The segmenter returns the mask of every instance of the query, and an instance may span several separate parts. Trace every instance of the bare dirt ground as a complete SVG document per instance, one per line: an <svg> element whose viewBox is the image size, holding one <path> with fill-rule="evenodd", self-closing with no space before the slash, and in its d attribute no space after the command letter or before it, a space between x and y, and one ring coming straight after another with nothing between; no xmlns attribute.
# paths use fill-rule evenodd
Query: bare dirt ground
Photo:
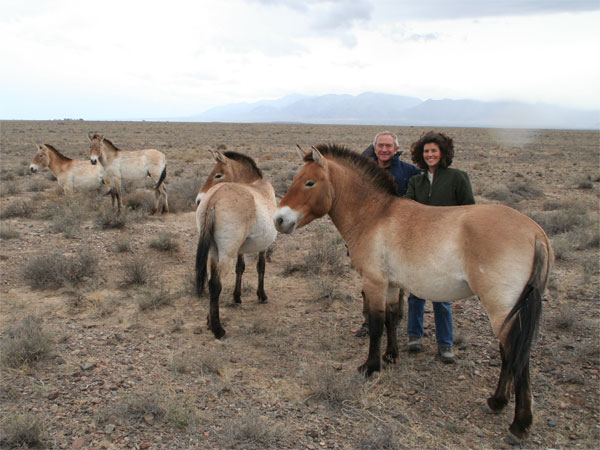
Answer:
<svg viewBox="0 0 600 450"><path fill-rule="evenodd" d="M28 316L47 337L50 348L39 361L10 365L3 356L0 394L1 446L19 446L13 423L18 416L40 425L39 445L48 448L196 448L200 449L257 448L283 449L510 448L503 438L513 415L513 402L498 416L485 412L485 400L495 389L499 368L497 345L486 316L476 298L458 302L453 306L458 363L446 366L437 359L431 303L426 307L426 351L415 356L404 351L398 364L364 381L355 371L367 356L367 339L353 336L362 321L360 283L333 226L325 217L290 235L278 235L266 276L267 304L257 304L255 259L247 257L242 306L231 306L233 272L223 284L221 317L228 337L218 342L206 328L207 298L196 298L192 285L196 240L193 198L212 165L208 149L226 148L252 156L282 198L300 164L294 147L334 141L361 152L381 127L97 122L71 121L29 122L0 122L0 226L0 332L5 353L17 328ZM538 341L531 356L535 422L524 448L600 448L599 401L599 219L600 133L593 131L454 129L441 130L456 138L454 166L469 172L478 203L495 202L508 204L538 220L548 231L557 254ZM100 132L122 149L157 148L168 157L167 185L173 213L151 217L146 212L149 195L130 185L126 200L130 210L111 228L110 199L95 193L66 198L47 174L26 172L37 143L49 143L72 158L87 159L87 132ZM94 271L56 286L31 284L44 278L30 266L36 261L50 272L59 258L80 258L86 255L98 263ZM394 127L405 151L426 129ZM128 284L133 266L150 271L142 285ZM400 325L400 342L405 343L405 318Z"/></svg>

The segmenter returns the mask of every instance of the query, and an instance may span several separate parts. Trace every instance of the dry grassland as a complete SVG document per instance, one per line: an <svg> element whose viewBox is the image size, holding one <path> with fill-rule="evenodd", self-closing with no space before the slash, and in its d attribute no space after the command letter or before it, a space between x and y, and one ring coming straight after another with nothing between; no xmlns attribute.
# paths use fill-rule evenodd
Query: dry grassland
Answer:
<svg viewBox="0 0 600 450"><path fill-rule="evenodd" d="M367 339L353 336L362 321L360 283L336 230L326 217L290 235L278 235L265 277L269 304L257 304L255 259L247 257L242 306L232 306L233 271L224 281L221 315L228 338L217 342L206 328L207 298L196 298L192 284L196 242L194 202L197 191L213 164L207 149L235 150L253 157L281 198L301 164L294 148L335 141L361 152L381 127L56 121L46 122L0 122L0 379L0 445L52 448L133 448L298 449L509 448L502 438L513 416L513 404L496 416L484 411L485 400L494 390L499 371L498 349L485 313L475 298L454 304L457 365L444 365L437 359L431 304L426 307L426 352L414 356L402 351L400 363L364 381L355 370L366 359ZM455 129L442 130L455 138L455 166L469 172L478 203L505 203L535 218L550 234L557 258L544 308L542 329L531 358L535 421L530 438L522 448L596 448L600 446L599 407L599 221L600 133L594 131ZM110 198L95 192L66 198L48 172L27 173L37 143L49 143L71 158L87 159L89 131L100 132L122 149L157 148L168 157L167 187L172 214L149 217L153 194L143 186L126 184L126 212L116 218L110 207ZM427 129L394 127L405 150ZM400 341L405 343L403 318Z"/></svg>

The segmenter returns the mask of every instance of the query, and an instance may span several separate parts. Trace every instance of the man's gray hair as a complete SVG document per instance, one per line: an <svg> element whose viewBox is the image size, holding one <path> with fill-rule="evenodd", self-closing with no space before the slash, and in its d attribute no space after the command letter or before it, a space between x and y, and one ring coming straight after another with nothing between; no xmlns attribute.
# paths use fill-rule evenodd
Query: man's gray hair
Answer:
<svg viewBox="0 0 600 450"><path fill-rule="evenodd" d="M375 137L373 141L373 145L375 148L378 137L384 135L389 135L393 137L394 141L395 147L399 147L399 143L397 135L389 131L381 131L383 132L379 132Z"/></svg>

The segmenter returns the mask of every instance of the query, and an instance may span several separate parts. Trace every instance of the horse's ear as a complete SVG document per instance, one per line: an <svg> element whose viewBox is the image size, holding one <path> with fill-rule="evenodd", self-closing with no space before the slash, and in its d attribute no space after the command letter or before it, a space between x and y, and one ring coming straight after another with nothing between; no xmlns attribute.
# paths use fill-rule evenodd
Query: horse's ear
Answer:
<svg viewBox="0 0 600 450"><path fill-rule="evenodd" d="M213 150L212 149L208 149L208 151L212 156L215 161L218 161L217 156Z"/></svg>
<svg viewBox="0 0 600 450"><path fill-rule="evenodd" d="M36 144L36 146L38 150L42 150L42 146L40 144Z"/></svg>
<svg viewBox="0 0 600 450"><path fill-rule="evenodd" d="M94 134L93 132L89 132L88 135L88 139L91 143L92 137L93 139Z"/></svg>
<svg viewBox="0 0 600 450"><path fill-rule="evenodd" d="M308 152L305 152L297 143L297 153L302 160L308 155Z"/></svg>
<svg viewBox="0 0 600 450"><path fill-rule="evenodd" d="M227 163L225 157L221 152L217 150L215 153L216 153L216 157L217 161L218 161L226 165Z"/></svg>
<svg viewBox="0 0 600 450"><path fill-rule="evenodd" d="M326 161L316 147L312 146L312 156L314 161L318 163L318 165L322 167L322 168L326 168Z"/></svg>

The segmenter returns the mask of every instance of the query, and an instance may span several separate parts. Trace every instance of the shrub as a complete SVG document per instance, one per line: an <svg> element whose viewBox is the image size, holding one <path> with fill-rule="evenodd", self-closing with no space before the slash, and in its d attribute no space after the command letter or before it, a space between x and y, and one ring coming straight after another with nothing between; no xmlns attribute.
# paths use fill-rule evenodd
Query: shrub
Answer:
<svg viewBox="0 0 600 450"><path fill-rule="evenodd" d="M119 253L123 253L132 251L131 250L131 241L128 239L121 239L115 243L115 251Z"/></svg>
<svg viewBox="0 0 600 450"><path fill-rule="evenodd" d="M50 289L60 287L66 283L75 284L82 282L85 278L93 275L98 264L97 256L92 252L84 250L80 250L74 257L68 257L58 253L44 254L38 256L28 263L23 270L23 275L27 283L34 289Z"/></svg>
<svg viewBox="0 0 600 450"><path fill-rule="evenodd" d="M125 195L123 197L123 203L126 209L134 211L142 211L147 214L151 212L155 203L155 197L154 193L148 190L136 190L134 193Z"/></svg>
<svg viewBox="0 0 600 450"><path fill-rule="evenodd" d="M385 429L375 428L371 429L360 441L360 450L397 450L405 448L405 446L401 445L397 437L398 433L391 429L386 427Z"/></svg>
<svg viewBox="0 0 600 450"><path fill-rule="evenodd" d="M135 256L121 263L121 270L124 276L123 285L126 286L137 285L137 286L149 284L152 282L155 275L155 271L153 266L148 260L141 256Z"/></svg>
<svg viewBox="0 0 600 450"><path fill-rule="evenodd" d="M46 436L46 431L43 422L35 416L29 413L25 413L7 419L2 423L1 430L0 441L9 448L27 448L41 446Z"/></svg>
<svg viewBox="0 0 600 450"><path fill-rule="evenodd" d="M20 237L20 233L11 225L9 224L4 224L0 225L0 239L6 240L9 239L14 239Z"/></svg>
<svg viewBox="0 0 600 450"><path fill-rule="evenodd" d="M576 315L574 310L570 307L565 305L561 305L558 309L558 313L554 320L554 327L558 329L567 331L573 329L576 322Z"/></svg>
<svg viewBox="0 0 600 450"><path fill-rule="evenodd" d="M178 179L169 183L168 191L169 208L171 212L185 212L197 210L196 209L195 199L203 183L203 178L197 175L190 179Z"/></svg>
<svg viewBox="0 0 600 450"><path fill-rule="evenodd" d="M339 275L344 273L345 269L344 260L347 250L341 238L337 236L328 239L321 234L318 234L318 237L312 241L311 249L306 257L303 267L305 272L310 274L319 275L324 272L333 275Z"/></svg>
<svg viewBox="0 0 600 450"><path fill-rule="evenodd" d="M332 366L322 364L311 369L307 376L307 384L310 386L309 397L324 401L331 407L335 409L340 409L347 402L354 403L358 402L362 388L358 377L351 377L340 374Z"/></svg>
<svg viewBox="0 0 600 450"><path fill-rule="evenodd" d="M554 235L571 231L579 227L585 227L589 225L591 221L589 214L585 208L580 204L576 203L572 203L556 211L552 211L547 213L531 213L530 217L543 227L547 234Z"/></svg>
<svg viewBox="0 0 600 450"><path fill-rule="evenodd" d="M5 331L6 337L3 339L1 347L2 352L1 356L3 365L12 368L16 368L29 365L49 357L52 352L52 343L51 336L43 330L41 317L27 316L19 323L8 327Z"/></svg>
<svg viewBox="0 0 600 450"><path fill-rule="evenodd" d="M24 202L26 201L17 201L11 203L3 208L0 212L0 219L5 219L19 217L23 218L27 218L31 217L35 208L32 201Z"/></svg>
<svg viewBox="0 0 600 450"><path fill-rule="evenodd" d="M179 249L179 244L174 238L175 236L171 233L161 233L157 239L150 241L149 246L154 249L161 251L168 252L173 252Z"/></svg>
<svg viewBox="0 0 600 450"><path fill-rule="evenodd" d="M137 300L138 306L141 311L146 311L150 309L154 309L155 310L172 304L173 297L167 289L162 286L158 289L150 290L142 294Z"/></svg>
<svg viewBox="0 0 600 450"><path fill-rule="evenodd" d="M95 220L97 226L101 229L121 229L125 227L127 222L127 215L125 211L123 211L119 214L111 207L107 205L102 205L98 210Z"/></svg>
<svg viewBox="0 0 600 450"><path fill-rule="evenodd" d="M278 443L283 439L284 433L284 427L280 424L274 423L266 418L261 416L255 411L250 411L242 416L235 418L230 418L225 421L224 428L221 438L227 448L246 448L250 447L263 448L279 448Z"/></svg>
<svg viewBox="0 0 600 450"><path fill-rule="evenodd" d="M27 192L39 192L44 190L50 186L50 183L46 179L37 177L39 178L35 178L29 182L26 188Z"/></svg>

